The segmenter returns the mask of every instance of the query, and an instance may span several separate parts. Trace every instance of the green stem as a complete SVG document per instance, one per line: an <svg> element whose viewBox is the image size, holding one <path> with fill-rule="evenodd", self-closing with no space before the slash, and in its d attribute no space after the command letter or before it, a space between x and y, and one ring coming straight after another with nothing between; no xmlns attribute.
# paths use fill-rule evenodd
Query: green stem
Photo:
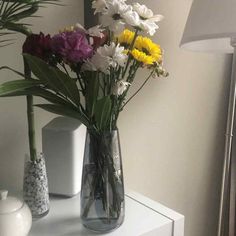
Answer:
<svg viewBox="0 0 236 236"><path fill-rule="evenodd" d="M114 118L114 124L116 124L119 116L119 114L122 109L122 107L121 109L124 99L125 99L128 92L130 88L130 85L122 95L121 95L117 104L117 107ZM140 64L135 62L134 60L133 65L130 66L129 73L128 77L126 81L130 83L131 84L132 84L135 77L135 75L140 66Z"/></svg>
<svg viewBox="0 0 236 236"><path fill-rule="evenodd" d="M120 110L123 110L124 107L137 95L149 80L153 74L153 72L151 72L151 73L140 87L131 97L127 100L121 108Z"/></svg>
<svg viewBox="0 0 236 236"><path fill-rule="evenodd" d="M36 159L36 150L35 131L35 122L34 115L33 100L33 96L31 95L27 95L26 100L27 98L27 109L28 127L28 133L29 143L30 155L30 159L33 163ZM31 79L31 71L29 66L26 60L24 58L24 71L26 81Z"/></svg>
<svg viewBox="0 0 236 236"><path fill-rule="evenodd" d="M122 78L124 78L126 73L129 66L129 64L131 60L131 54L129 53L128 59L126 65L126 66L122 74ZM133 49L136 39L138 35L139 30L137 29L135 32L134 38L129 48L129 52L130 51Z"/></svg>

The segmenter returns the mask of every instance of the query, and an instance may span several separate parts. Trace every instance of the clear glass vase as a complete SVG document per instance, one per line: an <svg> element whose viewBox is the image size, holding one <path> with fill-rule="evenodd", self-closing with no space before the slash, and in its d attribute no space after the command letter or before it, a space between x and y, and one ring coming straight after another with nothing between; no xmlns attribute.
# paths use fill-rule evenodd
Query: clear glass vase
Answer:
<svg viewBox="0 0 236 236"><path fill-rule="evenodd" d="M89 130L87 132L85 147L83 168L81 192L81 219L84 226L89 229L95 232L104 233L109 232L119 227L123 223L125 206L124 197L124 189L123 176L122 163L118 130L111 131L100 134L95 133Z"/></svg>
<svg viewBox="0 0 236 236"><path fill-rule="evenodd" d="M26 157L25 164L24 173L23 190L23 194L24 200L28 205L31 211L33 218L40 218L48 214L49 210L49 199L48 182L46 169L45 160L42 154L38 154L40 155L37 155L37 159L34 161L29 160L29 157Z"/></svg>

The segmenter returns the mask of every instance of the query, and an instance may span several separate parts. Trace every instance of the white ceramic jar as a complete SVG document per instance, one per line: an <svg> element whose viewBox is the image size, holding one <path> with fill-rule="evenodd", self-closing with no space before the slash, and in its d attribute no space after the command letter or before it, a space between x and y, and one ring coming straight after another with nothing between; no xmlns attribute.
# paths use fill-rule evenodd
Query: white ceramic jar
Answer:
<svg viewBox="0 0 236 236"><path fill-rule="evenodd" d="M9 197L8 195L8 191L4 190L0 190L0 235L3 236L27 236L31 228L32 222L32 216L29 208L25 203L18 199L14 197Z"/></svg>

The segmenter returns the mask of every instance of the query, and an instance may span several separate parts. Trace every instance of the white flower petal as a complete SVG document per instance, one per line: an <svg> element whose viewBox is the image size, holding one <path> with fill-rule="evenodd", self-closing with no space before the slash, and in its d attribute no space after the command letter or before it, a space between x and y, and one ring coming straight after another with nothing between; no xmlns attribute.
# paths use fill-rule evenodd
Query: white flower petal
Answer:
<svg viewBox="0 0 236 236"><path fill-rule="evenodd" d="M93 36L101 38L105 35L102 33L103 29L101 29L101 25L97 25L93 27L92 27L87 30L87 33L91 36Z"/></svg>
<svg viewBox="0 0 236 236"><path fill-rule="evenodd" d="M123 17L123 16L130 8L130 6L126 4L124 0L107 0L106 2L106 6L105 10L101 16L101 22L103 26L107 27L116 34L117 34L121 33L124 29L125 27L125 23Z"/></svg>
<svg viewBox="0 0 236 236"><path fill-rule="evenodd" d="M134 6L133 7L136 12L137 12L141 19L140 22L140 26L139 26L142 30L151 35L154 35L157 29L159 28L157 24L156 23L160 21L164 18L162 15L154 15L151 9L148 8L144 5L138 4L140 3L136 3L132 5Z"/></svg>
<svg viewBox="0 0 236 236"><path fill-rule="evenodd" d="M105 11L106 5L106 1L104 0L96 0L92 2L92 8L96 10L95 11L94 14L101 13Z"/></svg>
<svg viewBox="0 0 236 236"><path fill-rule="evenodd" d="M106 74L109 74L110 58L108 57L106 57L97 52L93 57L85 62L82 67L82 71L100 71Z"/></svg>
<svg viewBox="0 0 236 236"><path fill-rule="evenodd" d="M149 19L149 18L153 17L154 14L153 14L152 10L148 8L144 5L138 4L140 3L136 3L132 5L134 6L133 7L135 11L139 14L139 16L145 19Z"/></svg>
<svg viewBox="0 0 236 236"><path fill-rule="evenodd" d="M156 31L159 27L156 23L150 20L142 20L140 23L140 28L146 33L152 36L154 35Z"/></svg>
<svg viewBox="0 0 236 236"><path fill-rule="evenodd" d="M154 15L154 16L148 19L149 20L157 23L158 22L162 21L164 18L164 16L162 15Z"/></svg>
<svg viewBox="0 0 236 236"><path fill-rule="evenodd" d="M115 49L115 52L113 56L113 59L119 66L124 67L126 64L128 57L124 52L124 47L120 47L118 44Z"/></svg>
<svg viewBox="0 0 236 236"><path fill-rule="evenodd" d="M120 34L125 28L125 23L121 20L114 20L111 15L105 14L103 14L100 18L101 22L104 27L108 27L110 30L116 34Z"/></svg>
<svg viewBox="0 0 236 236"><path fill-rule="evenodd" d="M124 14L122 15L126 22L128 24L132 26L139 26L140 22L140 18L137 12L136 12L132 10L131 10L129 11L128 11Z"/></svg>
<svg viewBox="0 0 236 236"><path fill-rule="evenodd" d="M116 96L119 96L123 94L128 88L130 84L131 83L125 82L127 81L120 80L119 82L118 80L112 89L112 94Z"/></svg>
<svg viewBox="0 0 236 236"><path fill-rule="evenodd" d="M86 30L80 23L76 23L74 28L78 30L80 30L86 32Z"/></svg>
<svg viewBox="0 0 236 236"><path fill-rule="evenodd" d="M110 59L110 64L112 67L116 67L118 65L124 67L126 64L128 57L125 53L124 55L124 47L119 47L121 46L117 45L113 42L109 45L104 45L103 47L99 47L97 50L97 52L101 55L105 57L109 57Z"/></svg>

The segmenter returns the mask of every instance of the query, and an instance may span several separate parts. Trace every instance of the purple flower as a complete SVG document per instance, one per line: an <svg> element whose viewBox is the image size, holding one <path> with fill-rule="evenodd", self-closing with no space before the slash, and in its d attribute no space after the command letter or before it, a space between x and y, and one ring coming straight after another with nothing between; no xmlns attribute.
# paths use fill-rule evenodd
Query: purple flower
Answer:
<svg viewBox="0 0 236 236"><path fill-rule="evenodd" d="M89 45L89 43L84 32L78 31L69 31L71 32L66 31L56 35L52 38L51 45L53 52L67 62L72 63L78 63L83 61L87 59L93 55L93 49L91 45Z"/></svg>

